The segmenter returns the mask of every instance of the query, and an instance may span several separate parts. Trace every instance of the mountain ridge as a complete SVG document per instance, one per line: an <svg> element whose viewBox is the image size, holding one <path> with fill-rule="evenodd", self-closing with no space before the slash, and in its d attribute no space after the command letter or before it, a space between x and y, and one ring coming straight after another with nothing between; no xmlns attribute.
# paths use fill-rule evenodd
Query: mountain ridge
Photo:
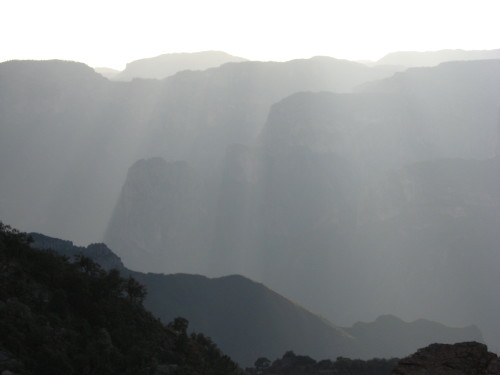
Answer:
<svg viewBox="0 0 500 375"><path fill-rule="evenodd" d="M472 50L450 49L444 49L446 50L428 51L401 51L389 53L377 61L376 64L383 65L400 65L408 67L421 66L434 66L447 61L470 60L500 59L500 49L488 50Z"/></svg>
<svg viewBox="0 0 500 375"><path fill-rule="evenodd" d="M241 374L242 372L234 362L221 352L209 338L200 333L188 336L186 331L187 321L177 319L167 326L163 324L143 307L144 287L131 277L123 278L116 269L105 271L90 258L81 254L69 262L68 257L60 255L53 250L43 251L29 246L32 238L0 222L0 255L2 270L0 278L0 371L4 374L144 374L161 375L167 373L218 374ZM70 244L58 241L56 245L64 247Z"/></svg>
<svg viewBox="0 0 500 375"><path fill-rule="evenodd" d="M77 243L100 242L128 168L139 159L160 156L168 160L186 160L199 170L218 168L227 146L234 143L249 144L260 131L272 103L296 91L305 90L349 90L364 81L388 76L390 72L368 68L363 65L329 59L281 63L232 63L202 71L184 71L162 81L141 79L125 82L109 81L82 63L55 61L18 61L0 64L0 160L10 160L0 165L4 177L0 183L0 200L6 220L16 226L73 239ZM20 211L27 210L28 200L32 201L29 208L34 215L21 215ZM23 146L32 150L29 154L18 153ZM16 170L25 171L21 176Z"/></svg>
<svg viewBox="0 0 500 375"><path fill-rule="evenodd" d="M394 340L390 335L375 337L370 332L377 329L376 323L384 318L379 318L373 323L361 323L363 330L358 325L348 328L341 328L320 315L273 291L263 284L240 275L230 275L214 278L198 275L180 273L171 275L135 272L124 268L119 268L122 274L131 276L146 286L148 293L144 302L145 306L163 321L168 322L180 315L188 319L193 330L203 332L213 338L221 349L242 365L251 365L255 359L264 356L273 358L290 349L322 358L335 358L339 356L369 359L383 354L391 357L407 355L416 350L422 342L429 344L424 338L416 344L403 332L396 336L400 341ZM65 255L74 255L80 252L101 262L107 267L111 264L122 265L117 256L108 248L104 258L93 252L94 244L86 248L70 246L71 242L55 239L39 234L31 234L34 240L33 246L40 248L51 247ZM482 340L480 331L476 328L460 328L455 339L475 339ZM441 328L441 341L452 340L445 325L424 320L420 320L429 325ZM401 327L408 330L409 324L394 317ZM383 345L386 351L380 350ZM406 340L409 344L402 345ZM55 246L50 246L52 240ZM353 336L354 331L358 337Z"/></svg>
<svg viewBox="0 0 500 375"><path fill-rule="evenodd" d="M220 51L202 51L191 53L175 53L163 54L158 56L136 60L132 62L127 63L126 68L122 71L112 76L111 79L119 81L127 81L138 78L159 79L164 79L181 71L188 70L204 70L222 65L226 63L247 61L246 59L239 57Z"/></svg>

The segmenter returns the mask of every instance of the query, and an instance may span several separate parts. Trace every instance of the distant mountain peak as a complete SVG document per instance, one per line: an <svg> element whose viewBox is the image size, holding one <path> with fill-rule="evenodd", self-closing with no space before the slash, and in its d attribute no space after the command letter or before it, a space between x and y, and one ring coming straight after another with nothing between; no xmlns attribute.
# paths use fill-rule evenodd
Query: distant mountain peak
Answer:
<svg viewBox="0 0 500 375"><path fill-rule="evenodd" d="M242 62L247 60L243 58L231 55L227 53L219 51L201 51L203 52L185 53L174 53L164 54L154 57L142 59L128 63L124 71L114 76L113 79L117 80L126 81L135 78L148 78L163 79L185 70L204 70L222 65L231 62Z"/></svg>
<svg viewBox="0 0 500 375"><path fill-rule="evenodd" d="M446 50L428 51L402 51L390 53L380 59L375 63L378 65L399 65L408 67L425 66L433 66L438 65L443 62L451 61L464 60L500 59L500 49L488 50L472 50L450 49L444 49Z"/></svg>
<svg viewBox="0 0 500 375"><path fill-rule="evenodd" d="M375 321L370 323L362 322L355 323L351 328L343 328L358 340L361 347L364 347L364 354L365 358L378 357L401 357L409 354L419 348L433 342L447 343L451 344L463 341L468 341L473 340L482 343L484 340L481 332L476 326L472 325L464 327L452 327L433 321L426 319L418 319L412 322L407 322L394 315L387 314L377 317Z"/></svg>

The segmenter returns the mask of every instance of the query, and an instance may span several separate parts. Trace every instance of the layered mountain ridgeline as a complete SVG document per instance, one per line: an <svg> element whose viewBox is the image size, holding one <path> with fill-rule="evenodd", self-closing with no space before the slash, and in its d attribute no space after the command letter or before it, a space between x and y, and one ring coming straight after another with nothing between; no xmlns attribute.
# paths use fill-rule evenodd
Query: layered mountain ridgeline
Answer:
<svg viewBox="0 0 500 375"><path fill-rule="evenodd" d="M122 267L120 259L102 244L91 245L86 248L72 246L71 241L65 241L33 233L33 246L39 248L51 248L66 255L74 256L82 253L105 265L116 264L121 273L126 276L131 276L147 287L145 306L164 322L169 322L178 316L186 317L193 330L203 332L213 339L222 349L241 364L249 365L259 356L277 356L292 347L319 356L356 355L355 340L342 329L260 284L238 275L211 279L200 275L176 274L171 275L135 272ZM96 252L97 247L102 251ZM108 250L102 252L103 247Z"/></svg>
<svg viewBox="0 0 500 375"><path fill-rule="evenodd" d="M419 311L422 315L454 325L470 322L477 323L483 332L486 342L496 351L499 346L498 338L500 333L497 318L491 312L500 310L500 300L490 297L500 281L500 275L494 269L500 261L498 251L500 219L500 159L469 161L457 159L417 163L390 174L371 185L371 192L364 195L358 209L358 225L351 245L353 260L363 270L366 280L377 281L378 285L357 285L360 294L369 298L369 292L373 296L370 301L372 307L378 306L379 311L391 305L398 307L393 311L399 316L412 316L410 311Z"/></svg>
<svg viewBox="0 0 500 375"><path fill-rule="evenodd" d="M159 163L165 188L154 187L155 194L162 197L154 210L139 210L132 191L146 191L127 180L116 211L131 215L118 220L126 225L119 232L112 221L106 239L130 268L129 258L139 248L129 244L141 242L140 254L148 254L151 260L146 269L162 272L197 272L210 275L243 274L261 282L343 325L391 312L408 320L424 317L460 326L476 323L484 331L485 339L493 348L500 347L496 314L500 301L492 297L500 280L497 272L500 217L497 147L500 106L500 61L476 61L444 64L435 68L413 69L367 87L365 92L351 94L313 93L294 94L273 106L264 129L254 144L228 146L222 174L212 174L214 191L206 194L197 221L186 226L193 229L184 241L182 232L170 230L181 225L168 207L169 192L174 176L169 162ZM134 222L152 222L141 239L134 229ZM189 192L204 184L194 182L201 177L195 171ZM199 255L200 263L182 263L191 254ZM138 184L148 188L148 178L143 178ZM143 256L141 267L149 260ZM175 269L176 263L187 268ZM142 161L143 168L152 161Z"/></svg>
<svg viewBox="0 0 500 375"><path fill-rule="evenodd" d="M443 50L423 52L411 51L403 51L391 53L378 60L375 64L382 65L391 65L411 67L424 66L433 66L438 65L444 62L453 61L475 60L500 59L500 50L468 50L451 49L447 50Z"/></svg>
<svg viewBox="0 0 500 375"><path fill-rule="evenodd" d="M270 152L256 153L240 146L229 150L220 188L213 196L208 193L199 175L184 162L169 163L159 158L139 161L131 167L108 230L105 242L112 243L126 263L144 271L222 274L234 271L259 278L268 273L271 278L277 267L287 270L288 262L297 267L316 261L301 253L301 245L313 249L335 243L340 247L342 239L356 242L363 249L369 246L387 246L386 251L398 251L400 236L408 236L409 226L426 228L431 223L443 222L435 230L444 229L447 221L463 221L462 226L471 226L491 216L491 225L482 228L495 228L499 207L497 158L486 161L468 161L461 159L446 159L416 163L389 173L375 174L375 170L328 152L312 152L294 146L280 150L278 145ZM407 238L413 241L440 240L435 234L428 238ZM495 244L493 232L480 243ZM331 254L337 262L342 261L342 254ZM288 248L287 252L280 252L273 244ZM478 237L472 235L467 243L471 246ZM317 241L313 247L309 241Z"/></svg>
<svg viewBox="0 0 500 375"><path fill-rule="evenodd" d="M0 223L0 371L4 374L167 374L236 374L241 373L236 364L220 352L210 339L201 334L186 335L185 320L176 320L168 327L162 324L142 307L142 302L146 292L143 286L131 277L122 278L116 270L104 271L88 257L80 256L70 263L67 258L50 251L42 251L29 247L29 237ZM89 255L103 255L91 248ZM61 249L70 247L66 242L59 244Z"/></svg>
<svg viewBox="0 0 500 375"><path fill-rule="evenodd" d="M229 188L225 221L220 221L220 228L239 229L220 238L216 250L233 254L234 249L242 249L233 260L241 259L246 273L337 322L349 325L353 318L366 321L368 312L375 316L391 311L408 319L424 316L453 325L476 323L484 330L487 342L495 348L499 331L496 316L490 312L500 309L499 299L491 298L500 279L495 267L500 261L498 251L500 219L500 164L498 159L480 160L446 159L417 163L373 177L374 168L367 169L359 164L326 152L316 152L298 147L290 147L286 152L276 153L270 152L256 157L247 152L245 157L240 157L242 169L252 159L251 167L236 175ZM260 162L263 170L261 179L240 176L254 176ZM317 294L330 295L331 299L317 298ZM255 265L251 274L249 265ZM235 261L233 267L241 265Z"/></svg>
<svg viewBox="0 0 500 375"><path fill-rule="evenodd" d="M499 59L473 62L455 62L445 63L433 68L417 68L409 69L402 74L396 74L388 79L363 85L361 90L367 93L395 95L403 95L408 103L406 114L412 116L408 121L413 122L416 141L433 142L427 145L429 155L425 160L440 156L478 159L491 158L499 153L500 110L499 97L500 90L497 84L500 79Z"/></svg>
<svg viewBox="0 0 500 375"><path fill-rule="evenodd" d="M240 57L230 55L224 52L216 51L203 51L205 52L187 53L181 53L165 54L158 56L134 61L127 64L125 69L112 77L113 80L128 81L136 78L163 79L185 70L205 70L211 68L217 67L226 63L233 62L242 62L247 60Z"/></svg>
<svg viewBox="0 0 500 375"><path fill-rule="evenodd" d="M478 323L489 343L500 336L497 323L498 299L493 298L498 280L498 203L497 161L477 160L495 156L500 98L499 62L495 61L448 63L435 68L413 69L377 84L364 86L366 92L351 94L302 94L292 96L273 107L265 130L260 132L271 104L298 90L347 90L380 72L352 63L324 58L283 63L233 63L201 72L182 72L163 81L138 80L128 83L109 82L81 64L58 62L12 62L0 64L0 173L1 211L5 218L22 228L34 228L82 242L98 237L110 216L127 168L138 159L157 155L169 160L185 160L185 164L158 162L159 179L146 173L120 199L120 205L141 200L148 209L140 211L138 202L122 221L130 226L118 232L120 255L135 251L126 232L147 222L146 238L134 238L147 262L146 250L167 253L163 258L153 257L150 266L165 272L170 264L184 265L182 257L204 253L203 263L185 266L212 275L243 273L346 325L391 311L407 320L423 316L455 325ZM141 183L158 196L165 194L164 210L149 210L155 204L133 193ZM199 221L183 224L185 210L192 206L174 204L178 198L182 202L197 201ZM168 256L175 248L177 259ZM176 244L166 249L161 243ZM157 185L148 186L151 177ZM150 243L162 246L146 248Z"/></svg>
<svg viewBox="0 0 500 375"><path fill-rule="evenodd" d="M97 238L113 208L113 191L123 178L119 170L122 163L132 163L124 160L127 153L134 154L140 141L132 125L144 119L138 108L151 112L150 95L160 86L154 83L138 82L127 84L113 84L83 64L59 61L14 61L0 64L0 169L3 177L0 182L0 205L3 218L19 228L42 228L50 233L70 233L81 243L85 237Z"/></svg>
<svg viewBox="0 0 500 375"><path fill-rule="evenodd" d="M34 240L33 246L41 248L52 248L68 256L74 256L82 253L107 266L114 264L124 276L132 276L146 286L148 292L145 301L145 306L164 321L169 322L177 316L187 317L193 329L206 333L227 353L242 365L249 366L255 359L263 356L273 358L287 350L291 349L320 358L335 358L339 356L362 358L405 356L419 348L432 342L452 343L467 340L482 341L481 334L476 327L452 328L423 319L410 324L393 317L382 317L371 323L358 323L349 328L340 328L262 285L241 276L235 275L212 279L198 275L178 274L170 275L134 272L122 267L120 259L102 244L95 244L85 248L73 246L71 242L60 240L37 234L31 234Z"/></svg>
<svg viewBox="0 0 500 375"><path fill-rule="evenodd" d="M239 248L246 255L245 241L253 249L246 264L258 264L250 275L338 322L351 323L353 315L359 320L367 320L365 313L383 314L389 310L409 319L425 316L455 325L477 322L486 333L487 342L498 348L498 324L492 312L499 310L498 300L490 298L500 280L492 265L499 262L497 247L500 221L500 175L498 158L494 158L498 145L498 126L500 122L499 62L486 62L445 64L439 67L418 70L418 80L411 70L379 83L379 93L374 84L370 93L344 95L323 93L317 94L297 94L274 106L262 134L260 147L252 149L238 148L229 157L227 170L238 169L227 177L227 219L219 228L240 229L225 235L217 247L232 255ZM384 85L399 79L402 85L388 93ZM319 289L339 303L316 298ZM491 86L485 82L484 73L497 83ZM476 64L482 68L474 72L468 70Z"/></svg>
<svg viewBox="0 0 500 375"><path fill-rule="evenodd" d="M5 220L18 227L41 231L83 243L100 240L110 218L128 167L139 159L160 156L170 160L185 160L209 176L217 175L227 145L234 143L250 144L261 130L271 105L296 91L313 90L347 91L364 82L389 76L392 71L330 58L314 58L283 63L250 62L232 63L203 71L185 71L164 80L135 80L131 82L110 82L83 64L59 61L12 61L0 64L0 209Z"/></svg>
<svg viewBox="0 0 500 375"><path fill-rule="evenodd" d="M218 264L236 262L253 248L261 246L262 235L252 235L260 224L252 211L259 210L259 206L268 211L276 205L275 196L282 200L294 192L280 193L285 190L294 189L302 196L287 202L301 204L294 217L306 225L315 221L303 217L308 211L323 210L327 218L333 212L352 210L364 185L391 169L397 169L414 162L442 158L481 159L493 157L497 152L500 105L500 63L496 61L445 64L436 68L414 69L365 88L371 92L358 94L308 93L296 94L273 106L266 125L255 147L233 146L227 148L223 170L207 164L203 175L195 171L193 186L198 186L197 203L204 215L204 230L198 228L188 240L204 244L195 250L192 245L181 241L179 246L201 254L211 254L211 248L225 254L214 259L216 270L167 268L168 262L150 261L151 270L157 271L218 272ZM170 230L161 223L174 220L168 211L164 210L166 216L157 216L159 210L152 210L150 221L128 209L132 216L128 218L115 215L104 239L125 258L139 249L157 253L173 251L163 239ZM156 223L148 229L148 236L138 236L133 224L145 221ZM279 212L268 213L279 223L281 214L288 215L294 211L281 201L280 207L289 213ZM116 208L120 213L130 201L123 195ZM259 199L265 194L271 194L271 206ZM256 268L241 259L240 263L253 267L253 271L235 270L247 274L253 274ZM335 215L340 221L351 220L352 215ZM136 241L151 242L155 242L137 248ZM316 178L325 182L322 187L314 182ZM229 267L222 270L222 274L235 271ZM117 221L130 223L128 227L118 225ZM195 240L200 235L204 240ZM133 188L127 180L126 186ZM312 198L304 200L306 194Z"/></svg>
<svg viewBox="0 0 500 375"><path fill-rule="evenodd" d="M446 326L439 323L423 319L419 319L412 322L406 322L392 315L379 316L374 322L367 323L363 322L356 322L352 327L343 329L356 338L361 352L359 358L384 358L403 357L415 351L415 348L421 348L432 343L457 343L465 341L475 341L481 343L483 342L482 334L476 326L456 328ZM363 354L363 348L368 350Z"/></svg>
<svg viewBox="0 0 500 375"><path fill-rule="evenodd" d="M272 136L283 143L283 133L294 138L287 141L298 144L307 142L309 147L323 147L347 157L366 160L373 158L381 162L383 168L404 165L409 162L447 157L481 159L494 157L498 153L500 113L500 60L446 63L434 68L413 68L381 81L375 81L361 86L358 93L345 95L321 93L317 94L297 94L274 106L263 132L266 137ZM317 139L300 139L315 134Z"/></svg>
<svg viewBox="0 0 500 375"><path fill-rule="evenodd" d="M338 355L355 356L357 351L353 338L328 321L258 283L237 275L211 279L201 276L181 274L174 275L144 274L135 276L149 288L150 296L146 305L156 315L167 321L170 316L187 316L194 328L203 329L229 355L242 365L247 365L260 356L276 356L290 348L320 356L336 357Z"/></svg>
<svg viewBox="0 0 500 375"><path fill-rule="evenodd" d="M112 79L117 75L121 72L120 71L115 69L104 67L95 67L94 70L95 72L100 74L105 77L105 78Z"/></svg>

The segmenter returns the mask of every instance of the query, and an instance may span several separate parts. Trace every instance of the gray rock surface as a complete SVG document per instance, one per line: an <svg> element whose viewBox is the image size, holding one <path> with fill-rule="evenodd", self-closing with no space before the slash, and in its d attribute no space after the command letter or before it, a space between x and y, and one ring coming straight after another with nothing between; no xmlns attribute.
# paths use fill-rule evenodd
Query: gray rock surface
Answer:
<svg viewBox="0 0 500 375"><path fill-rule="evenodd" d="M414 354L401 360L397 366L391 373L391 375L464 375L493 375L500 374L500 360L497 355L488 351L485 345L475 342L465 342L452 345L446 344L434 344L419 350Z"/></svg>

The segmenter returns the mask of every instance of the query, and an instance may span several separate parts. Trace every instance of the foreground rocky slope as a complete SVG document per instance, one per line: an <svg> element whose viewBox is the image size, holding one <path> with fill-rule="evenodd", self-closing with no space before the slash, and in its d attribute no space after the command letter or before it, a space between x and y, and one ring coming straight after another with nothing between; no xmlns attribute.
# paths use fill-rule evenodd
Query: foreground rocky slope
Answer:
<svg viewBox="0 0 500 375"><path fill-rule="evenodd" d="M434 341L451 343L466 340L483 340L477 327L453 328L425 320L409 323L392 316L381 317L372 323L358 323L349 328L340 328L314 313L278 294L263 285L238 275L210 279L199 275L177 274L170 275L134 272L125 268L118 257L103 244L94 244L85 248L73 246L72 242L59 240L38 234L32 234L34 241L33 246L53 249L69 257L83 253L107 267L117 268L124 275L131 275L147 287L148 293L145 299L145 306L166 323L178 316L186 317L194 330L206 333L227 353L245 367L260 357L275 358L290 349L319 358L335 358L339 356L368 359L376 357L402 357Z"/></svg>
<svg viewBox="0 0 500 375"><path fill-rule="evenodd" d="M485 345L475 342L463 342L451 345L443 344L432 344L419 350L415 353L400 360L396 358L388 359L374 359L366 361L356 360L340 357L333 361L328 359L317 361L308 356L298 355L291 351L287 352L282 358L272 361L265 358L259 358L255 363L255 367L246 370L252 374L287 375L293 374L310 375L436 375L500 375L500 360L497 355L490 353Z"/></svg>
<svg viewBox="0 0 500 375"><path fill-rule="evenodd" d="M476 342L465 342L452 345L440 344L433 344L419 350L414 354L401 360L396 367L391 373L391 375L491 375L496 375L500 374L500 359L496 354L488 352L487 347Z"/></svg>
<svg viewBox="0 0 500 375"><path fill-rule="evenodd" d="M168 326L164 325L143 308L142 303L146 292L143 286L131 277L122 278L117 270L105 271L89 258L80 254L73 262L52 251L40 251L29 246L30 238L0 223L0 374L34 374L38 375L61 374L156 374L237 374L241 371L227 356L223 355L210 339L201 334L188 336L184 322L177 320ZM103 251L95 251L91 249L90 254L103 256Z"/></svg>
<svg viewBox="0 0 500 375"><path fill-rule="evenodd" d="M475 326L461 327L451 327L435 322L423 319L419 319L412 322L406 322L392 315L379 316L374 322L358 322L344 330L357 339L359 353L356 358L401 358L415 351L432 343L457 343L465 341L475 341L483 344L483 338L479 329Z"/></svg>
<svg viewBox="0 0 500 375"><path fill-rule="evenodd" d="M34 241L33 246L40 248L51 248L71 258L82 253L109 267L114 267L124 275L133 277L146 287L148 292L145 301L146 308L166 323L180 316L187 318L193 330L203 332L213 339L223 350L242 365L249 365L260 356L276 357L290 348L313 354L318 357L355 356L357 352L355 339L339 327L260 284L238 275L211 279L200 275L176 274L171 275L135 272L124 267L120 259L103 244L94 244L86 248L73 246L72 242L55 239L36 233L32 234Z"/></svg>
<svg viewBox="0 0 500 375"><path fill-rule="evenodd" d="M246 370L252 374L277 375L290 375L294 374L307 375L388 375L398 362L397 358L384 359L378 358L367 360L351 359L343 357L339 357L335 360L325 359L317 361L306 355L297 355L292 351L288 351L282 357L277 359L272 362L266 358L259 358L255 363L255 367Z"/></svg>

